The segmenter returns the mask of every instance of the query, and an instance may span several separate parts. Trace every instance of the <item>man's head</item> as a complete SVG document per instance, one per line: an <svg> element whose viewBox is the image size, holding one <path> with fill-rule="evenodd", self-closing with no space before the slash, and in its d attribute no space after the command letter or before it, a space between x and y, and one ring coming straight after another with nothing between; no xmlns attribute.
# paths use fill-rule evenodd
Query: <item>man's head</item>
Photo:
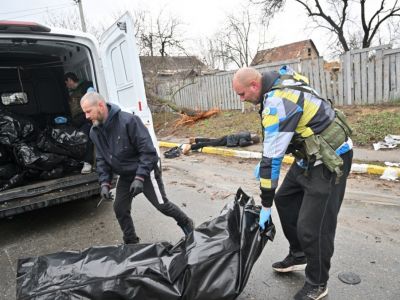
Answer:
<svg viewBox="0 0 400 300"><path fill-rule="evenodd" d="M108 116L108 110L106 102L103 96L95 92L89 92L84 95L81 100L80 103L82 110L85 114L86 119L90 120L93 124L97 126L104 123Z"/></svg>
<svg viewBox="0 0 400 300"><path fill-rule="evenodd" d="M72 72L69 72L64 75L64 80L65 84L68 89L74 89L78 86L79 80L79 79L76 74Z"/></svg>
<svg viewBox="0 0 400 300"><path fill-rule="evenodd" d="M240 100L250 102L254 104L259 104L259 99L261 95L262 89L262 76L256 69L248 67L243 67L245 68L241 68L234 74L232 84L233 84L233 88L236 94L240 96Z"/></svg>

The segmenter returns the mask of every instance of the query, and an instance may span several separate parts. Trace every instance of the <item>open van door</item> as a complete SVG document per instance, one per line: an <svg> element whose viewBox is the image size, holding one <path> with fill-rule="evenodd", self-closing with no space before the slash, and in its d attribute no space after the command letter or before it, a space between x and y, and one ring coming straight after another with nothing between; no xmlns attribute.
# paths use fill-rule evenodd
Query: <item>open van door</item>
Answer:
<svg viewBox="0 0 400 300"><path fill-rule="evenodd" d="M158 143L154 131L151 113L147 104L141 67L134 32L133 17L127 12L102 34L100 41L100 55L104 70L104 75L106 80L109 98L107 100L118 105L122 110L133 113L140 117L145 125L148 129L158 152L159 152Z"/></svg>

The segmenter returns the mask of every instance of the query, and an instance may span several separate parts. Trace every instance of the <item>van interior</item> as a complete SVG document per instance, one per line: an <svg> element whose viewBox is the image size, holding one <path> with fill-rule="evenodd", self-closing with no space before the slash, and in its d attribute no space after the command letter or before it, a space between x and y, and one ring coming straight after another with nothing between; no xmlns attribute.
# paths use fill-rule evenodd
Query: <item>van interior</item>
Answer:
<svg viewBox="0 0 400 300"><path fill-rule="evenodd" d="M63 76L67 72L74 72L79 79L94 81L90 51L84 46L70 42L17 38L11 39L0 39L0 111L5 110L32 118L39 124L44 127L48 121L59 115L69 116L68 95Z"/></svg>

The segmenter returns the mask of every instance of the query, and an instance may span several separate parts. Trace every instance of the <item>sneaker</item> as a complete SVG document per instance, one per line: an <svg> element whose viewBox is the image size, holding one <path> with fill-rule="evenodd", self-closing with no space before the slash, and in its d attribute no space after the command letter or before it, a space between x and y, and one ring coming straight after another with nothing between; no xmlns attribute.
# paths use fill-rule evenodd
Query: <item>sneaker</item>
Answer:
<svg viewBox="0 0 400 300"><path fill-rule="evenodd" d="M189 144L183 144L180 146L182 150L182 152L185 156L186 155L190 152L191 148L191 145Z"/></svg>
<svg viewBox="0 0 400 300"><path fill-rule="evenodd" d="M326 284L324 285L312 285L306 282L301 290L294 296L294 300L318 300L324 298L328 293L328 289Z"/></svg>
<svg viewBox="0 0 400 300"><path fill-rule="evenodd" d="M192 231L193 233L194 228L194 224L193 220L189 218L187 222L185 223L187 224L182 225L178 224L181 228L185 235L186 236L188 236Z"/></svg>
<svg viewBox="0 0 400 300"><path fill-rule="evenodd" d="M300 271L305 270L306 264L307 264L306 259L306 257L296 257L290 253L289 253L287 257L282 261L274 263L272 266L273 269L278 272L285 272Z"/></svg>
<svg viewBox="0 0 400 300"><path fill-rule="evenodd" d="M92 165L90 163L84 162L83 168L81 170L81 174L88 174L92 172Z"/></svg>

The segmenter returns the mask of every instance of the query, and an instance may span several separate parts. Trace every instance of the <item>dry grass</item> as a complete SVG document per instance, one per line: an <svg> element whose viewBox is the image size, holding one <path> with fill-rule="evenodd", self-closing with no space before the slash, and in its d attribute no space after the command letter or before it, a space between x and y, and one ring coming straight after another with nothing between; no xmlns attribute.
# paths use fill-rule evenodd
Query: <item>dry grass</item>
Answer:
<svg viewBox="0 0 400 300"><path fill-rule="evenodd" d="M182 138L186 138L191 136L216 137L234 133L245 130L261 135L261 131L260 118L257 111L253 110L245 113L238 111L222 111L218 114L207 119L203 119L191 124L191 126L182 126L175 128L173 123L180 119L180 114L168 113L157 113L153 114L154 123L157 134L160 138L171 135ZM400 135L400 105L375 105L373 106L347 106L338 108L345 112L354 131L352 138L356 145L361 146L369 146L374 142L381 140L388 134L393 134Z"/></svg>

